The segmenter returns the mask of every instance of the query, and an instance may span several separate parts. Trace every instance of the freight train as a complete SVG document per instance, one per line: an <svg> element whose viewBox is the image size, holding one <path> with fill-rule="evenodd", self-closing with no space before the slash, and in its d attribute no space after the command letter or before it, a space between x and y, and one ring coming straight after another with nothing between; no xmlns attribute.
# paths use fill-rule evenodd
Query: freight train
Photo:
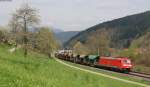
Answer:
<svg viewBox="0 0 150 87"><path fill-rule="evenodd" d="M126 57L108 57L96 55L79 55L73 54L72 50L62 50L60 51L56 53L55 52L55 57L57 57L57 58L69 61L76 63L78 63L91 66L95 67L98 66L107 68L112 69L113 69L123 72L127 73L131 71L132 66L133 66L130 59Z"/></svg>

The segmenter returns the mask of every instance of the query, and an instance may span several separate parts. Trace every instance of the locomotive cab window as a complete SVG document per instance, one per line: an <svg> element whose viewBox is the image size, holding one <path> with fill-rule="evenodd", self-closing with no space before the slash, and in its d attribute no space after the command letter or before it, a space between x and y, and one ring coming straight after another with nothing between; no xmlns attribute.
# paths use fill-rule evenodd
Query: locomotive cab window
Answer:
<svg viewBox="0 0 150 87"><path fill-rule="evenodd" d="M123 63L127 64L131 64L131 61L129 60L123 60Z"/></svg>

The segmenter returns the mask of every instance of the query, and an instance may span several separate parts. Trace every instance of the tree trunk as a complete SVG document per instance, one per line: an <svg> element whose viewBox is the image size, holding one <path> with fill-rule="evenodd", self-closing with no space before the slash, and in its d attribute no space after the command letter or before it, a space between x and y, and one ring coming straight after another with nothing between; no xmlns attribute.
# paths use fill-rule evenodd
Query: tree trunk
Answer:
<svg viewBox="0 0 150 87"><path fill-rule="evenodd" d="M25 18L24 21L24 42L23 40L24 44L24 57L26 57L28 53L27 46L27 41L28 43L27 36L27 24Z"/></svg>
<svg viewBox="0 0 150 87"><path fill-rule="evenodd" d="M24 57L27 57L27 52L28 54L27 48L25 46L24 53Z"/></svg>
<svg viewBox="0 0 150 87"><path fill-rule="evenodd" d="M51 53L48 53L48 57L51 58Z"/></svg>

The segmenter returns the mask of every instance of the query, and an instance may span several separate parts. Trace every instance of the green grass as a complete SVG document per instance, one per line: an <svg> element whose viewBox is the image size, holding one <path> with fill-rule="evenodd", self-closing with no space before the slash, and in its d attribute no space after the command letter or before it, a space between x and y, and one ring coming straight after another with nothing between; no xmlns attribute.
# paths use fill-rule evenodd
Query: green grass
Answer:
<svg viewBox="0 0 150 87"><path fill-rule="evenodd" d="M44 55L36 53L31 52L30 53L27 58L24 58L22 54L22 50L18 50L14 53L9 53L8 49L10 49L11 48L5 45L0 45L0 87L139 87L141 86L130 84L129 84L119 81L95 75L85 72L70 68L59 63L52 59L50 59Z"/></svg>

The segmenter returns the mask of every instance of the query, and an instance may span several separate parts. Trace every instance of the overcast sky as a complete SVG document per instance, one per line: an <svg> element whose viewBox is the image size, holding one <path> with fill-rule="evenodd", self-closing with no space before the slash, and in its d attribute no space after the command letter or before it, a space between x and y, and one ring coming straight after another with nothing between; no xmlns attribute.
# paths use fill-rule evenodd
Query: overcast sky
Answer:
<svg viewBox="0 0 150 87"><path fill-rule="evenodd" d="M57 28L62 29L66 31L79 30L83 30L94 25L102 22L107 21L118 18L133 14L134 14L150 10L150 0L12 0L11 2L2 0L0 0L0 25L6 25L10 19L11 18L11 14L15 11L15 9L20 7L23 3L28 3L33 7L38 9L41 17L42 22L40 23L43 25L51 26Z"/></svg>

